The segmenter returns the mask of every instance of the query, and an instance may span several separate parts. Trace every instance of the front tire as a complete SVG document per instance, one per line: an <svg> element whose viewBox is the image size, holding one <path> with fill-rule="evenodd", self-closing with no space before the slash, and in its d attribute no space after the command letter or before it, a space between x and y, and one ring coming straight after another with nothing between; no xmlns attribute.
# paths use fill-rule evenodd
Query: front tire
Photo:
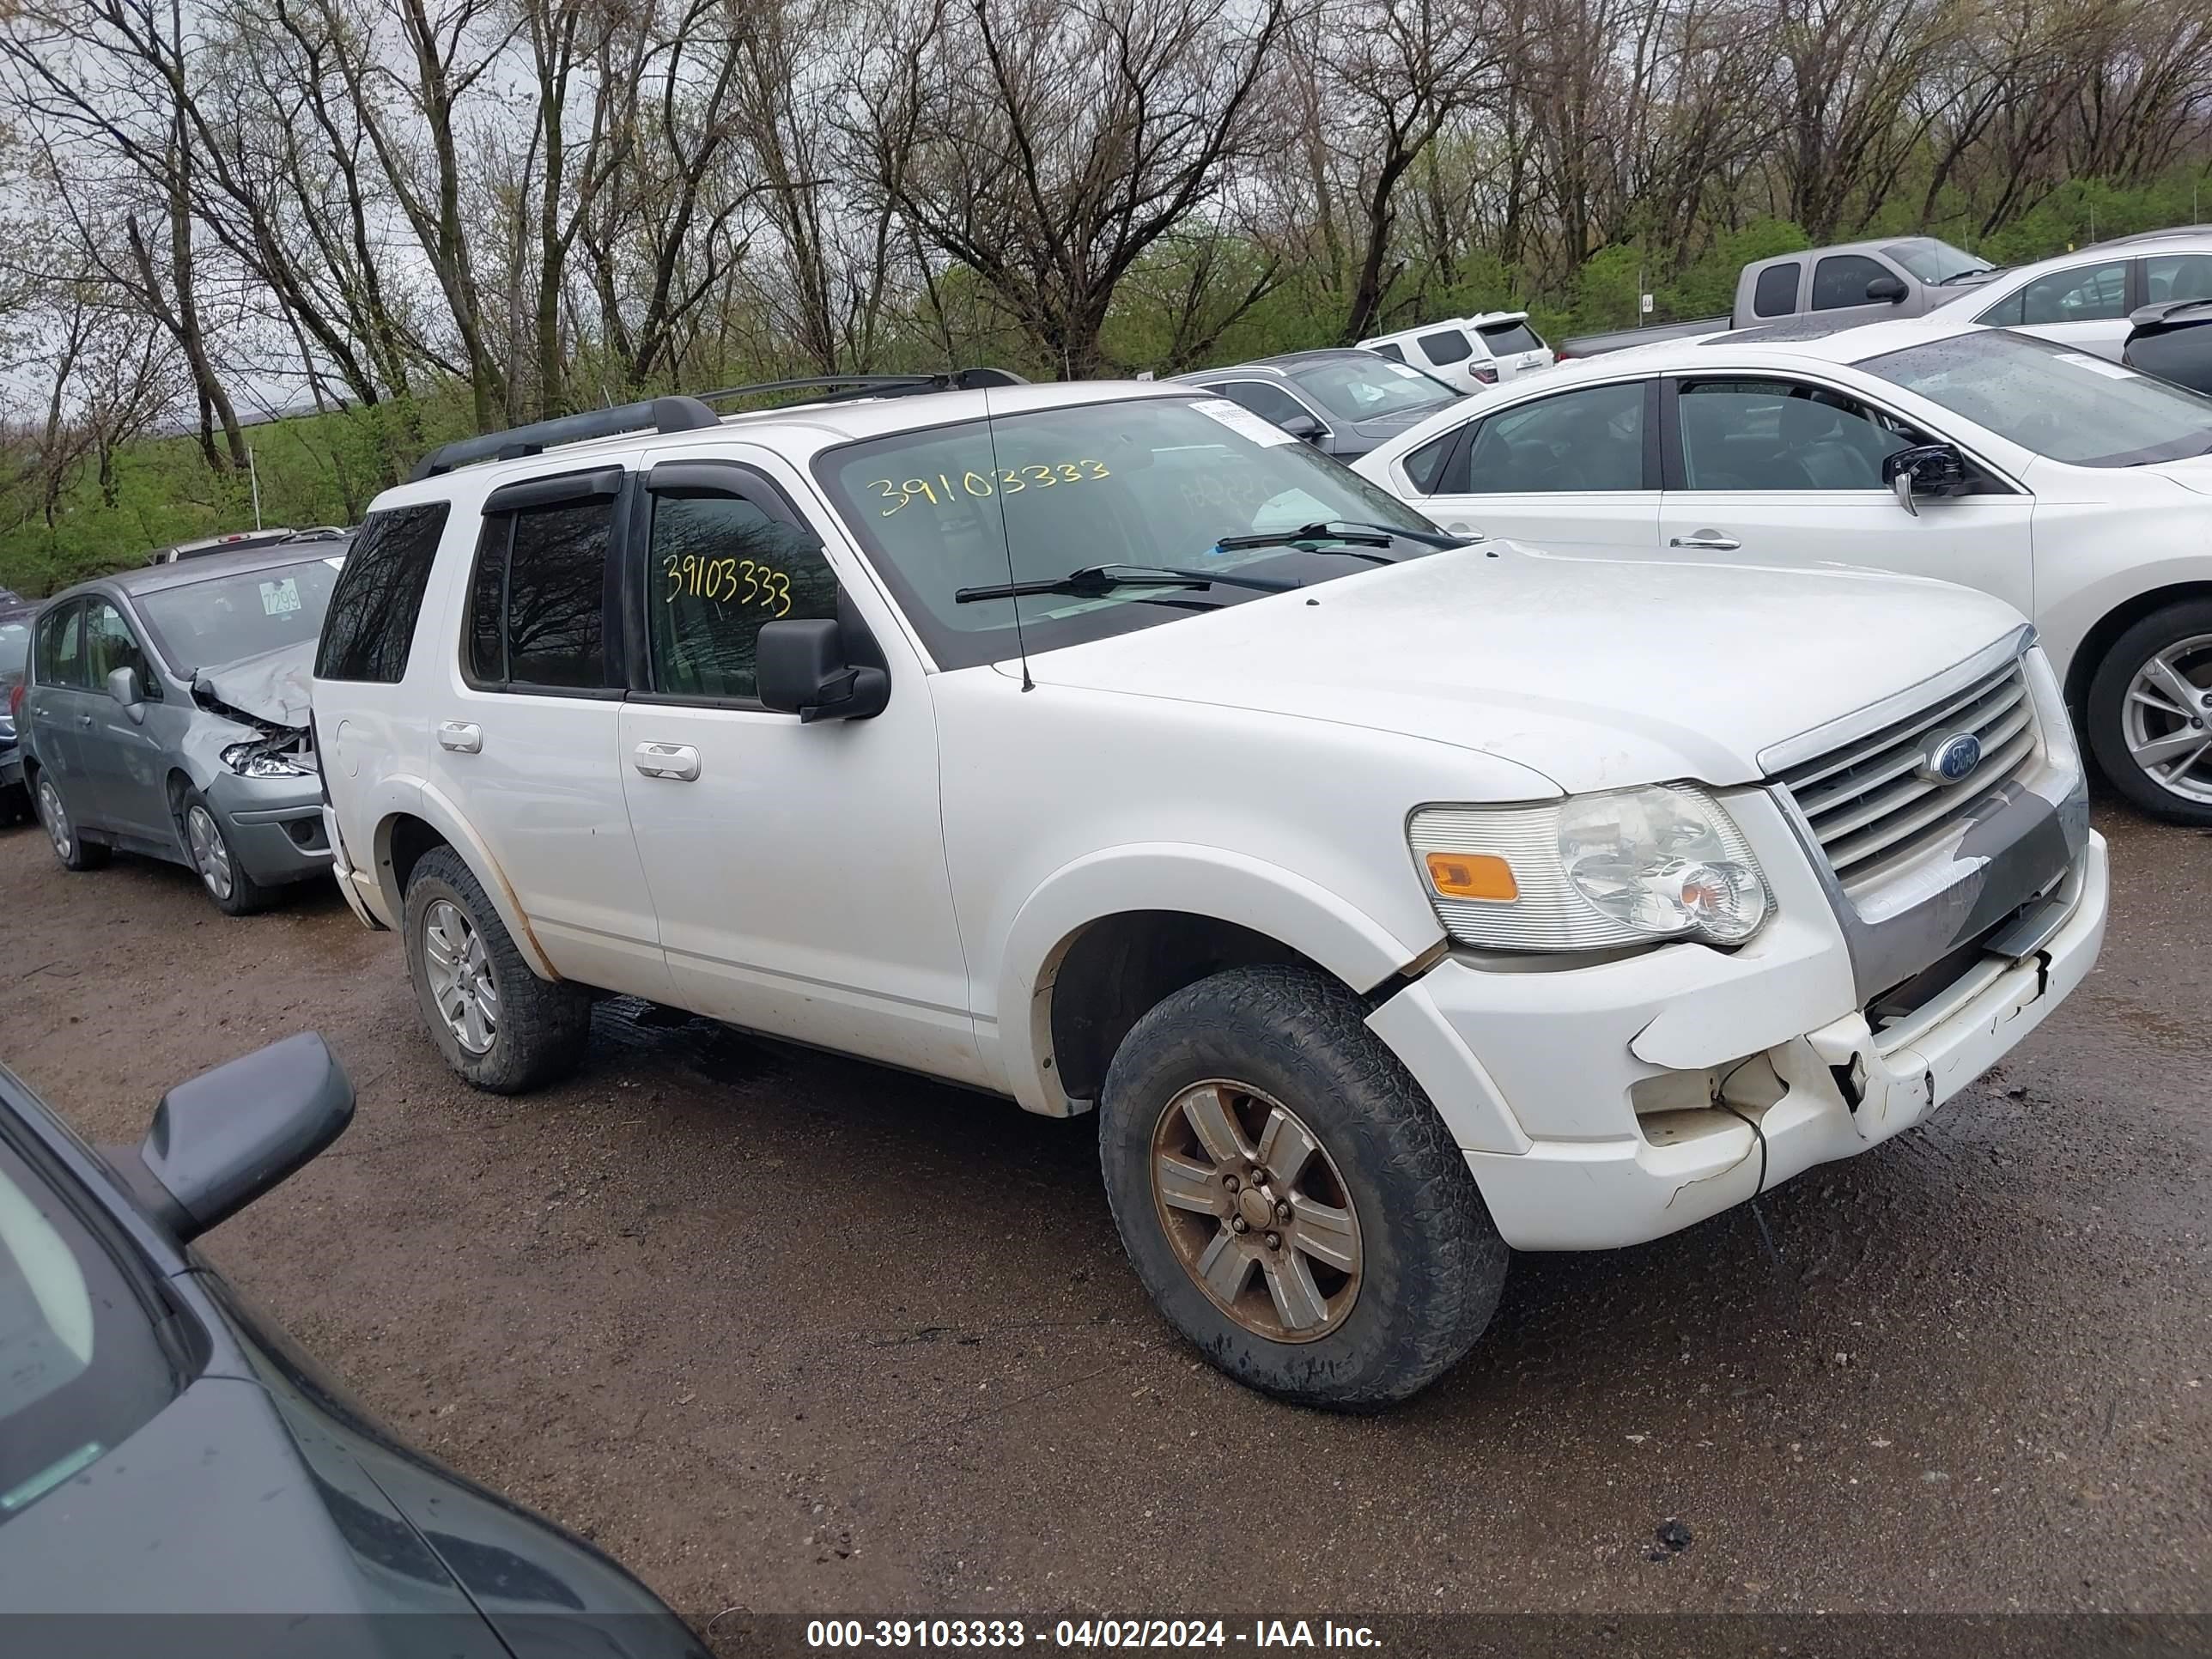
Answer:
<svg viewBox="0 0 2212 1659"><path fill-rule="evenodd" d="M2212 601L2193 600L2168 606L2133 624L2109 647L2091 683L2086 713L2089 746L2108 781L2142 811L2167 822L2212 827Z"/></svg>
<svg viewBox="0 0 2212 1659"><path fill-rule="evenodd" d="M39 773L35 793L37 815L61 864L74 872L100 868L110 861L111 849L104 844L86 842L76 827L52 776L43 769Z"/></svg>
<svg viewBox="0 0 2212 1659"><path fill-rule="evenodd" d="M189 860L215 905L228 916L243 916L264 909L274 901L275 894L253 878L237 859L216 813L198 790L185 788L176 797L178 817Z"/></svg>
<svg viewBox="0 0 2212 1659"><path fill-rule="evenodd" d="M442 846L425 854L412 871L404 904L404 939L409 970L426 1024L452 1069L474 1087L496 1093L524 1093L571 1075L581 1066L588 1048L591 1003L588 993L572 984L540 980L525 962L478 882L458 854Z"/></svg>
<svg viewBox="0 0 2212 1659"><path fill-rule="evenodd" d="M1296 1403L1344 1410L1376 1410L1415 1395L1466 1354L1492 1317L1510 1260L1467 1164L1419 1085L1364 1020L1362 1003L1341 984L1311 968L1273 965L1225 970L1171 994L1137 1022L1111 1061L1099 1109L1102 1164L1109 1204L1136 1273L1170 1322L1213 1364L1238 1382Z"/></svg>

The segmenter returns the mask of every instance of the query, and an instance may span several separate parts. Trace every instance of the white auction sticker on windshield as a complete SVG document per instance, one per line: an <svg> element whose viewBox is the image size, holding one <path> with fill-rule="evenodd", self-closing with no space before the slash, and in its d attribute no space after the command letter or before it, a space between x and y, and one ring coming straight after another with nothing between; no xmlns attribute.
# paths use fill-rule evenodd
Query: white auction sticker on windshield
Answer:
<svg viewBox="0 0 2212 1659"><path fill-rule="evenodd" d="M298 611L302 606L295 578L287 577L279 581L263 581L258 586L264 614L273 617Z"/></svg>
<svg viewBox="0 0 2212 1659"><path fill-rule="evenodd" d="M1192 407L1220 424L1254 442L1265 446L1294 444L1297 441L1290 434L1242 406L1226 399L1209 399L1194 402Z"/></svg>
<svg viewBox="0 0 2212 1659"><path fill-rule="evenodd" d="M2137 371L2108 359L2086 353L2064 352L2058 354L2060 359L2112 379L2131 379L2141 378Z"/></svg>

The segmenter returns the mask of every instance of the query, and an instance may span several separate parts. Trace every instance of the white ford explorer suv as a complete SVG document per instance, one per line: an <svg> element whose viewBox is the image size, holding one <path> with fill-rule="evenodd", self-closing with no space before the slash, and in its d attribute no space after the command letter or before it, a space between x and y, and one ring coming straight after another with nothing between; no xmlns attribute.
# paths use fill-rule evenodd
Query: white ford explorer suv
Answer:
<svg viewBox="0 0 2212 1659"><path fill-rule="evenodd" d="M593 998L611 992L998 1092L1042 1115L1096 1113L1105 1187L1135 1269L1175 1326L1234 1377L1297 1401L1371 1407L1412 1395L1468 1350L1492 1312L1510 1250L1620 1247L1671 1232L1920 1122L2030 1032L2090 969L2105 927L2106 872L2057 683L2019 613L1985 593L1892 577L1562 558L1444 538L1419 514L1236 405L1188 387L1027 385L974 373L728 419L681 397L449 445L374 504L332 601L313 688L340 884L365 922L398 930L428 1030L471 1084L520 1091L579 1066Z"/></svg>

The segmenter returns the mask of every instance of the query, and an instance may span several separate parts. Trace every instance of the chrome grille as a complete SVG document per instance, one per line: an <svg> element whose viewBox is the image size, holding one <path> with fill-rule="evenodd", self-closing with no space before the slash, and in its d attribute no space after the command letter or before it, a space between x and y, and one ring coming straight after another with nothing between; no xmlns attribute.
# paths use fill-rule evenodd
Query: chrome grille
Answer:
<svg viewBox="0 0 2212 1659"><path fill-rule="evenodd" d="M2029 768L2038 744L2034 709L2021 659L2017 659L1923 709L1783 772L1777 780L1794 799L1848 892L1873 884L1941 840L1960 815L1994 788ZM1967 779L1954 785L1929 781L1917 771L1932 742L1969 732L1982 745L1981 763Z"/></svg>

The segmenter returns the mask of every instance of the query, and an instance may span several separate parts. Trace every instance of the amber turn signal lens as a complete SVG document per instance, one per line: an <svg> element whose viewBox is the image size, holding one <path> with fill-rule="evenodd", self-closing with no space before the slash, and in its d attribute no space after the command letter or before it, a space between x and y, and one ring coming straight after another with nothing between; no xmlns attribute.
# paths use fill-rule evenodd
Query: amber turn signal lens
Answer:
<svg viewBox="0 0 2212 1659"><path fill-rule="evenodd" d="M1443 896L1495 902L1509 902L1516 899L1519 892L1510 867L1505 860L1498 856L1431 852L1425 854L1426 872L1436 891Z"/></svg>

